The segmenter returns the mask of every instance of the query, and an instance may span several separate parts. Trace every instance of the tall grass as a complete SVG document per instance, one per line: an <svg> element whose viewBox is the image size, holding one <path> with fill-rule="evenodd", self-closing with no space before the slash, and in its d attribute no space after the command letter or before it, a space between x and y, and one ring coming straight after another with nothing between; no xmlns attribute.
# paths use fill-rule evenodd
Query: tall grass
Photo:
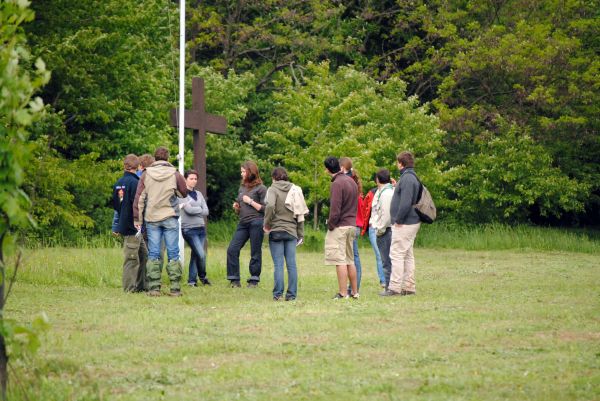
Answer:
<svg viewBox="0 0 600 401"><path fill-rule="evenodd" d="M466 225L440 222L430 225L423 224L416 240L416 246L426 248L476 250L531 250L588 253L600 253L600 231L592 229L552 228L522 225L512 226L500 224L480 225ZM121 240L112 236L109 231L103 235L97 236L82 236L73 241L60 237L26 236L24 243L27 248L67 247L82 248L108 248L121 247ZM209 243L223 245L230 241L238 223L234 220L210 221L207 227ZM304 249L311 251L322 251L325 235L325 228L314 230L307 224L305 231ZM366 234L358 240L361 247L370 247Z"/></svg>

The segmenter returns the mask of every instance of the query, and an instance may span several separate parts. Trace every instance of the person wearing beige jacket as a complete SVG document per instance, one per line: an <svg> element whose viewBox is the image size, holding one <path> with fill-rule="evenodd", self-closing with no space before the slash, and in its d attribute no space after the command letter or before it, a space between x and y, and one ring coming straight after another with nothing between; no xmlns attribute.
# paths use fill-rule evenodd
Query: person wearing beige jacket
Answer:
<svg viewBox="0 0 600 401"><path fill-rule="evenodd" d="M139 182L134 203L134 219L136 228L141 231L142 221L145 221L148 237L148 248L147 277L149 296L161 296L160 288L162 268L159 258L161 249L160 245L163 237L166 245L168 258L167 271L170 281L170 296L181 296L181 284L182 268L180 260L178 215L179 216L178 198L186 197L188 192L185 180L181 174L168 162L169 150L160 146L156 151L154 156L156 161L146 168Z"/></svg>

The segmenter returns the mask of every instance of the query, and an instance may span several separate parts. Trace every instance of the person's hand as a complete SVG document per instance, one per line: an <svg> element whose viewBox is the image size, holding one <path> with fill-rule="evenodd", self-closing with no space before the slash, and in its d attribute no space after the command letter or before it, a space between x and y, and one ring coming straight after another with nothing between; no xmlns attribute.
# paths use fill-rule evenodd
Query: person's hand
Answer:
<svg viewBox="0 0 600 401"><path fill-rule="evenodd" d="M264 226L263 227L263 231L268 234L271 230L270 227Z"/></svg>
<svg viewBox="0 0 600 401"><path fill-rule="evenodd" d="M235 201L232 206L234 210L235 209L237 211L239 211L240 207L240 204L236 201Z"/></svg>
<svg viewBox="0 0 600 401"><path fill-rule="evenodd" d="M242 199L243 202L249 205L252 203L253 199L247 195L244 195Z"/></svg>
<svg viewBox="0 0 600 401"><path fill-rule="evenodd" d="M395 179L394 178L390 178L390 181L393 186L396 186L397 183Z"/></svg>
<svg viewBox="0 0 600 401"><path fill-rule="evenodd" d="M180 203L179 206L180 209L182 209L188 204L186 203Z"/></svg>
<svg viewBox="0 0 600 401"><path fill-rule="evenodd" d="M136 230L140 231L141 229L141 224L134 224L134 226L136 229Z"/></svg>
<svg viewBox="0 0 600 401"><path fill-rule="evenodd" d="M400 224L395 223L394 226L396 228L400 228L404 225Z"/></svg>

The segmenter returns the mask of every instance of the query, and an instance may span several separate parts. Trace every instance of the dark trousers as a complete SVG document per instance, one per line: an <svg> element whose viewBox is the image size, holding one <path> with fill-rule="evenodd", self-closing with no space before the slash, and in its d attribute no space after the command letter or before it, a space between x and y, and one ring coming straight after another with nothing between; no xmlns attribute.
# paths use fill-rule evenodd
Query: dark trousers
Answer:
<svg viewBox="0 0 600 401"><path fill-rule="evenodd" d="M385 281L385 288L387 289L389 285L391 273L391 268L392 268L390 255L391 239L392 237L391 228L388 227L385 232L382 236L378 236L376 242L381 256L384 275Z"/></svg>
<svg viewBox="0 0 600 401"><path fill-rule="evenodd" d="M249 265L250 277L247 282L259 282L260 278L262 262L262 245L264 233L263 228L263 219L257 219L244 223L239 223L227 250L227 280L240 281L240 267L239 258L241 250L249 238L251 247L251 256Z"/></svg>

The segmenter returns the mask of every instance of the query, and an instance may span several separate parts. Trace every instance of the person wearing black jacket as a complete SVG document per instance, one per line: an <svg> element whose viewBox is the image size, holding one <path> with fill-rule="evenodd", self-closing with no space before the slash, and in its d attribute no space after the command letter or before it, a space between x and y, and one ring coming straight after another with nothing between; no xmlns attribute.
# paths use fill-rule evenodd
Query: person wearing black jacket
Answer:
<svg viewBox="0 0 600 401"><path fill-rule="evenodd" d="M133 204L139 180L136 172L140 163L138 157L133 154L129 154L124 159L124 174L116 183L113 188L113 196L112 200L114 209L118 214L118 219L114 227L114 232L123 236L124 242L123 250L124 256L122 279L122 284L124 292L138 292L147 290L146 285L146 265L148 253L143 237L134 226L133 209Z"/></svg>
<svg viewBox="0 0 600 401"><path fill-rule="evenodd" d="M397 156L397 163L401 176L395 188L390 207L390 214L392 225L392 233L390 249L390 256L392 268L388 289L379 295L385 296L404 295L412 295L416 294L415 279L415 262L413 248L415 239L420 227L420 219L414 208L419 194L420 184L414 170L414 156L409 152L404 151Z"/></svg>

